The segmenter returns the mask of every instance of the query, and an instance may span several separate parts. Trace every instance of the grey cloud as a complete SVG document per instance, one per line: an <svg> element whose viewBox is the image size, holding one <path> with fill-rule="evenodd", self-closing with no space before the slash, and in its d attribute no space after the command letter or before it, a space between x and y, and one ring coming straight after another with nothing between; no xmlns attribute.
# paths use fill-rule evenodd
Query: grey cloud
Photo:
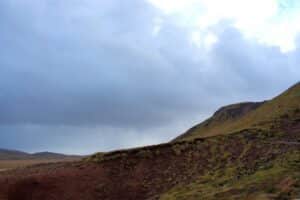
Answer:
<svg viewBox="0 0 300 200"><path fill-rule="evenodd" d="M245 38L226 21L214 26L220 41L209 51L197 48L190 43L188 31L178 26L144 1L134 0L129 3L121 0L107 1L38 1L31 0L24 2L13 0L0 1L0 133L0 146L33 150L49 148L69 152L65 147L88 148L80 152L93 151L97 148L109 149L137 144L140 138L144 137L150 143L167 141L211 113L220 106L238 101L259 100L272 97L298 80L300 76L299 63L299 49L288 54L282 54L278 48L267 47ZM158 35L153 36L154 18L163 17L164 22ZM15 141L20 136L26 139L23 141ZM77 141L86 139L84 145ZM89 142L93 143L94 147L87 147ZM36 141L27 140L36 136ZM49 139L49 144L44 143Z"/></svg>
<svg viewBox="0 0 300 200"><path fill-rule="evenodd" d="M120 9L118 4L113 12L123 11L115 16L105 16L111 25L97 27L98 22L92 26L96 28L90 32L84 31L84 34L77 38L77 31L85 28L89 18L75 26L71 25L63 19L76 18L67 10L57 10L59 17L62 11L68 16L57 22L50 14L51 10L39 16L42 11L33 6L32 15L28 20L35 28L23 31L32 37L22 37L22 44L12 38L13 46L2 50L1 54L4 61L2 71L2 83L5 87L5 93L2 97L3 112L0 117L2 123L75 124L90 124L132 125L136 126L140 124L151 125L169 120L176 112L187 109L193 109L194 102L187 97L194 91L187 91L188 85L182 86L178 85L178 81L184 81L179 78L185 67L175 66L174 61L162 54L174 53L164 47L161 54L158 44L151 34L152 22L155 15L147 9L138 10L141 6L137 5L133 8L138 8L134 14L123 13L125 9ZM67 31L55 33L57 27L67 26ZM170 31L175 40L178 33ZM185 44L177 42L181 49ZM26 45L25 49L17 48L22 45ZM179 62L187 61L184 56ZM102 38L103 34L112 36ZM49 31L43 34L44 28ZM173 41L168 41L168 44L173 44ZM138 17L134 15L144 13ZM22 20L20 24L27 23ZM19 16L22 19L27 16ZM100 23L102 18L98 16ZM34 37L40 33L39 37ZM44 21L49 23L43 24Z"/></svg>

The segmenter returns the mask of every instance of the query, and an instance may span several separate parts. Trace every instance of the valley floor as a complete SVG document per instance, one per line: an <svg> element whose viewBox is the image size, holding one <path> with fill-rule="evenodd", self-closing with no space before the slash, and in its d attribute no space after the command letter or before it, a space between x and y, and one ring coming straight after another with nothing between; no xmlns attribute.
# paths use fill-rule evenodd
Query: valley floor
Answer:
<svg viewBox="0 0 300 200"><path fill-rule="evenodd" d="M29 166L41 164L53 163L58 162L64 162L69 160L61 159L31 159L29 160L0 160L0 171L4 171L19 168L23 168ZM75 159L71 159L68 161L72 161Z"/></svg>

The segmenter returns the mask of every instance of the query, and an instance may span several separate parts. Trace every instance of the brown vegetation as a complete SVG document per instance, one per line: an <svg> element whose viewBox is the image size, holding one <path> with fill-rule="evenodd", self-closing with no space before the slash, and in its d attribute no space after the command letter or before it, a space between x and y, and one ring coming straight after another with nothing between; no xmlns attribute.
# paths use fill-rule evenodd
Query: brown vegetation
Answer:
<svg viewBox="0 0 300 200"><path fill-rule="evenodd" d="M71 161L69 162L76 160L75 158L70 158L68 159L41 159L23 160L0 160L0 171L4 171L19 168L23 168L29 166L40 164L54 163L57 162L64 162Z"/></svg>

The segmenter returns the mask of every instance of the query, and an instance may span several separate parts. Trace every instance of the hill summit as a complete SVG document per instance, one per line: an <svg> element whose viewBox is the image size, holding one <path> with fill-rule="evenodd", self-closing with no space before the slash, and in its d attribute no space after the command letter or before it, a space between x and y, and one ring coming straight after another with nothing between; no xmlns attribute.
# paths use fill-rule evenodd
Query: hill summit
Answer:
<svg viewBox="0 0 300 200"><path fill-rule="evenodd" d="M286 91L280 95L271 100L262 102L239 103L223 107L217 111L215 113L212 117L197 125L192 128L182 135L176 138L175 141L198 138L201 137L208 137L218 135L222 135L229 134L245 129L254 129L252 128L267 130L273 129L277 127L281 123L288 120L294 120L294 119L300 111L300 83L297 83Z"/></svg>

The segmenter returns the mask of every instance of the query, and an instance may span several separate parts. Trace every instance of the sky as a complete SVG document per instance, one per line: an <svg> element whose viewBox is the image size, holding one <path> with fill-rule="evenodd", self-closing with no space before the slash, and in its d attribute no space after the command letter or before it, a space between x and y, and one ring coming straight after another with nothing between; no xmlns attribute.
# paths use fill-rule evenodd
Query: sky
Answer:
<svg viewBox="0 0 300 200"><path fill-rule="evenodd" d="M243 101L260 101L272 98L298 81L300 76L300 42L299 38L300 26L300 2L296 0L229 0L225 1L211 0L112 0L108 1L56 0L0 0L0 148L16 149L31 152L50 151L74 154L83 154L166 142L213 114L220 106Z"/></svg>

